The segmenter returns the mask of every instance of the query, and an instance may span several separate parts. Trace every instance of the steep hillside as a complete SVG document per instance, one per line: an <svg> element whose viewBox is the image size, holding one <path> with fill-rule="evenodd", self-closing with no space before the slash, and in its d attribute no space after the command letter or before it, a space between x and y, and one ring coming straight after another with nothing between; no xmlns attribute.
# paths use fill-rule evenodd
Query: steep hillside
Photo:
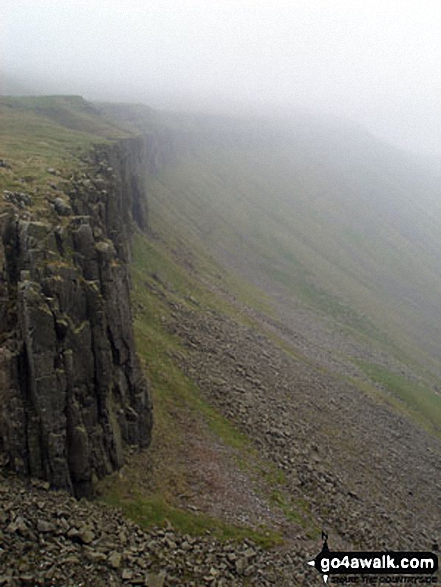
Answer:
<svg viewBox="0 0 441 587"><path fill-rule="evenodd" d="M338 122L247 119L159 113L141 105L91 105L76 97L0 101L3 134L0 143L3 235L2 312L1 447L10 468L42 477L81 496L95 490L101 499L90 505L50 491L45 483L23 481L4 471L0 472L0 547L10 584L33 582L65 585L230 586L316 585L320 577L305 563L320 550L322 529L329 533L331 548L438 550L441 537L439 492L441 453L438 366L433 356L439 329L435 319L438 284L437 170L419 166L360 131ZM149 448L139 451L150 439L150 397L156 413ZM13 365L22 370L19 385L10 385Z"/></svg>
<svg viewBox="0 0 441 587"><path fill-rule="evenodd" d="M438 220L440 213L439 180L408 162L406 158L367 137L341 137L331 129L313 129L310 137L306 130L293 128L287 137L256 136L251 146L241 144L241 134L234 145L208 144L181 159L179 167L166 170L158 180L159 208L182 205L187 225L204 245L208 246L233 266L260 285L295 295L315 310L321 311L354 330L374 334L374 327L384 332L394 342L418 352L419 347L436 359L441 334L436 320L440 288L439 257L441 233Z"/></svg>
<svg viewBox="0 0 441 587"><path fill-rule="evenodd" d="M386 396L439 433L441 419L438 351L441 339L438 309L441 291L440 254L441 247L440 170L380 142L362 130L339 121L301 120L251 120L175 115L156 115L158 127L172 130L176 164L165 166L158 175L150 176L148 184L152 227L164 234L177 236L212 255L224 266L268 296L272 309L269 325L273 319L304 356L337 373L371 381L388 392ZM152 124L152 112L138 109L119 110L119 119L143 129Z"/></svg>

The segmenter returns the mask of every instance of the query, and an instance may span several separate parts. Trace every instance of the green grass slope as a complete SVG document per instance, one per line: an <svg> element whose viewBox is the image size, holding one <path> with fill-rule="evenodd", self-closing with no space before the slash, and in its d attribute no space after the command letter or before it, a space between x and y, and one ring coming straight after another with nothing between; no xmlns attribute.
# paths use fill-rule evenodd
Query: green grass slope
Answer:
<svg viewBox="0 0 441 587"><path fill-rule="evenodd" d="M438 320L441 279L440 265L441 237L439 186L436 174L409 164L406 156L363 135L355 146L352 134L345 143L344 138L328 136L328 146L324 136L310 137L302 130L297 138L294 131L287 137L259 137L251 132L249 145L232 135L231 145L223 144L215 135L211 143L202 137L201 146L182 156L178 165L164 169L150 184L152 214L175 226L252 281L270 291L278 287L301 299L312 308L361 333L405 349L408 354L429 362L436 359L441 339L441 325Z"/></svg>
<svg viewBox="0 0 441 587"><path fill-rule="evenodd" d="M130 130L123 130L118 124L102 115L97 108L79 96L28 96L20 97L2 96L0 100L0 158L4 162L0 169L0 199L4 190L25 192L32 196L33 201L32 212L45 215L50 213L47 197L61 196L69 176L81 167L81 157L95 145L118 139L134 136Z"/></svg>
<svg viewBox="0 0 441 587"><path fill-rule="evenodd" d="M55 181L53 176L47 172L47 168L56 168L62 174L71 169L79 155L90 149L93 144L130 136L129 132L122 130L114 123L102 116L96 108L79 96L46 96L30 97L0 97L0 157L6 161L7 166L0 169L0 190L6 189L29 190L36 196L47 188L47 180Z"/></svg>

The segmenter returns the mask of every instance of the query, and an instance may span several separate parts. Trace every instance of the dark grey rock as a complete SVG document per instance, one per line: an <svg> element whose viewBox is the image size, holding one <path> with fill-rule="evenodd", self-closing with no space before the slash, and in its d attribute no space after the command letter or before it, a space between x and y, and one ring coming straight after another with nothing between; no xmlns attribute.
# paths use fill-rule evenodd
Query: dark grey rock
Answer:
<svg viewBox="0 0 441 587"><path fill-rule="evenodd" d="M149 444L152 421L151 404L146 382L135 353L130 302L130 279L128 265L133 220L142 224L140 217L134 218L134 208L141 209L144 196L139 179L143 158L143 144L135 138L117 144L101 146L90 156L91 163L78 179L73 178L69 194L55 199L53 205L58 214L66 218L61 226L54 225L43 216L23 218L20 212L9 211L0 218L0 415L0 460L18 472L36 477L81 496L92 496L94 479L98 479L123 465L125 443L143 448ZM30 205L31 199L26 194L6 191L3 198L17 205ZM93 179L98 173L99 161L114 169L111 176L99 177L99 191Z"/></svg>
<svg viewBox="0 0 441 587"><path fill-rule="evenodd" d="M13 204L22 209L33 204L33 199L31 195L23 192L12 192L4 189L3 196L4 201L9 202Z"/></svg>
<svg viewBox="0 0 441 587"><path fill-rule="evenodd" d="M56 212L61 216L70 216L72 213L72 209L69 204L68 204L60 197L56 197L53 204Z"/></svg>

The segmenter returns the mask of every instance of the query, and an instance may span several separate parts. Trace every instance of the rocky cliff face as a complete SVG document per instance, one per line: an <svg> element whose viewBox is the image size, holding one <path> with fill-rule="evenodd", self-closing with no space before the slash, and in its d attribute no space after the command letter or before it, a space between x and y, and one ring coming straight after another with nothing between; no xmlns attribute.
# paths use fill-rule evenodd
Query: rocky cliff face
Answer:
<svg viewBox="0 0 441 587"><path fill-rule="evenodd" d="M130 236L134 223L145 229L148 219L141 177L147 154L141 139L131 138L115 143L97 146L82 162L81 169L65 182L64 194L46 200L43 212L7 201L0 216L0 456L13 470L47 480L55 487L65 488L79 496L91 495L94 480L120 467L123 462L124 445L147 446L150 439L152 412L148 390L134 348L129 292Z"/></svg>

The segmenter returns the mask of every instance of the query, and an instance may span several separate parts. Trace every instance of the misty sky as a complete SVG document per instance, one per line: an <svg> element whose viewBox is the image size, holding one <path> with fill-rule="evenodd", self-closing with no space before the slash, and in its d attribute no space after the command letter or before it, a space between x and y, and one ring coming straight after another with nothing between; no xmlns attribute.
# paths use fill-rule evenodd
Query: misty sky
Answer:
<svg viewBox="0 0 441 587"><path fill-rule="evenodd" d="M82 94L89 98L145 101L155 106L200 105L252 104L269 110L282 107L306 107L353 118L378 134L406 147L441 154L441 0L294 0L289 1L245 0L0 0L0 70L19 80L39 85L44 91Z"/></svg>

